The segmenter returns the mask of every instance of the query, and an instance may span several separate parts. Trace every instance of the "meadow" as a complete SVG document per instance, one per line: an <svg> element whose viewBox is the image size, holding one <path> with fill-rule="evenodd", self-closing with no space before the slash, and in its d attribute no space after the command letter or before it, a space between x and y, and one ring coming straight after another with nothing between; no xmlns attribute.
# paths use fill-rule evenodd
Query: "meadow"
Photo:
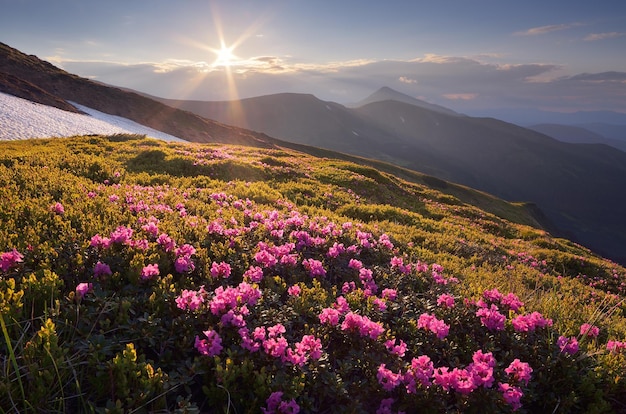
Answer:
<svg viewBox="0 0 626 414"><path fill-rule="evenodd" d="M568 240L553 238L543 230L510 221L467 204L443 190L408 181L364 165L277 148L263 149L228 145L168 143L136 135L112 135L0 142L0 412L190 413L395 413L618 412L626 410L626 326L625 319L626 269Z"/></svg>

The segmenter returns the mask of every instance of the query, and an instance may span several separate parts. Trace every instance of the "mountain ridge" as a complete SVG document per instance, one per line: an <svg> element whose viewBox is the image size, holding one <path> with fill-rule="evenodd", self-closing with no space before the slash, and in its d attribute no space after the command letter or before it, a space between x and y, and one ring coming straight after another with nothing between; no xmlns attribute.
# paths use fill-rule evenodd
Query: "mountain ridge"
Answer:
<svg viewBox="0 0 626 414"><path fill-rule="evenodd" d="M451 115L464 116L451 109L419 99L413 97L395 90L389 87L384 86L379 89L364 99L353 104L345 105L350 108L356 108L364 106L370 103L391 100L406 103L423 108Z"/></svg>

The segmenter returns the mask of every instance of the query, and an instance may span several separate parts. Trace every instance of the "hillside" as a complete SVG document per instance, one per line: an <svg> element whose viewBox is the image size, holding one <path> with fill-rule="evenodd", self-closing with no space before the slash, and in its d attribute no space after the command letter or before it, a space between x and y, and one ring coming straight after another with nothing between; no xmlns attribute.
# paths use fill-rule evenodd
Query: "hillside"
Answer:
<svg viewBox="0 0 626 414"><path fill-rule="evenodd" d="M282 140L321 147L380 160L488 192L506 200L533 202L544 212L555 233L575 240L615 260L626 263L626 218L621 207L626 203L626 193L617 189L626 188L626 154L606 147L563 143L538 132L494 119L459 116L408 103L406 99L380 101L372 97L372 102L357 108L348 108L335 103L322 101L311 95L279 94L231 102L163 101L169 104L227 123L266 133ZM387 92L386 97L400 95Z"/></svg>
<svg viewBox="0 0 626 414"><path fill-rule="evenodd" d="M362 165L279 148L263 149L219 144L199 145L117 135L0 142L0 292L1 352L5 375L0 380L2 411L39 412L113 411L120 412L259 412L398 412L607 412L624 410L626 322L623 318L626 270L567 240L554 238L542 230L509 222L438 191Z"/></svg>

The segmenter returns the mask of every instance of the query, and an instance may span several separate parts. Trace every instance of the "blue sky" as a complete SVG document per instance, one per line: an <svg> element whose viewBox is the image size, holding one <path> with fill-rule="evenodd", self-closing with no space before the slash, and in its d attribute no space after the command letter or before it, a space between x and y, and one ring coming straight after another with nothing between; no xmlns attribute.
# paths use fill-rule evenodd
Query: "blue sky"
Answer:
<svg viewBox="0 0 626 414"><path fill-rule="evenodd" d="M219 100L284 92L312 93L322 99L345 103L357 101L384 85L416 97L468 113L493 108L536 108L555 111L608 110L626 112L626 5L625 1L529 0L354 1L350 0L180 0L119 0L99 1L75 0L37 1L33 0L0 0L0 42L37 56L78 75L164 97L207 100ZM222 47L231 48L232 56L219 55Z"/></svg>

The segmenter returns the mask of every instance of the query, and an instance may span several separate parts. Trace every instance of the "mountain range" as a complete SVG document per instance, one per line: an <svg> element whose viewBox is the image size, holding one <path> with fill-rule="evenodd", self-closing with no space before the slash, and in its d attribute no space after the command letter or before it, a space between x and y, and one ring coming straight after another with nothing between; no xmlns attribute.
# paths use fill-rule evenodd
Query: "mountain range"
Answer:
<svg viewBox="0 0 626 414"><path fill-rule="evenodd" d="M160 100L169 105L229 124L261 132L280 139L316 146L378 159L488 192L510 201L531 201L537 204L553 224L552 231L582 243L616 260L626 261L626 218L623 213L626 194L619 189L626 188L626 154L605 145L565 143L539 132L491 118L476 118L424 105L412 98L384 87L363 101L362 105L349 108L333 102L322 101L311 95L279 94L234 101L214 102Z"/></svg>
<svg viewBox="0 0 626 414"><path fill-rule="evenodd" d="M349 107L302 94L279 94L226 102L209 102L156 99L84 79L61 70L33 56L29 56L0 43L0 91L34 100L46 100L45 104L78 111L73 102L110 114L124 117L153 128L193 142L223 142L263 147L284 146L318 154L330 150L383 161L385 168L403 167L409 176L410 170L428 174L420 177L432 185L444 188L450 186L445 180L478 189L510 201L533 202L541 211L542 225L554 234L568 237L616 261L626 263L626 217L623 213L626 200L626 153L604 145L564 143L539 132L495 119L471 117L383 88L364 100Z"/></svg>

